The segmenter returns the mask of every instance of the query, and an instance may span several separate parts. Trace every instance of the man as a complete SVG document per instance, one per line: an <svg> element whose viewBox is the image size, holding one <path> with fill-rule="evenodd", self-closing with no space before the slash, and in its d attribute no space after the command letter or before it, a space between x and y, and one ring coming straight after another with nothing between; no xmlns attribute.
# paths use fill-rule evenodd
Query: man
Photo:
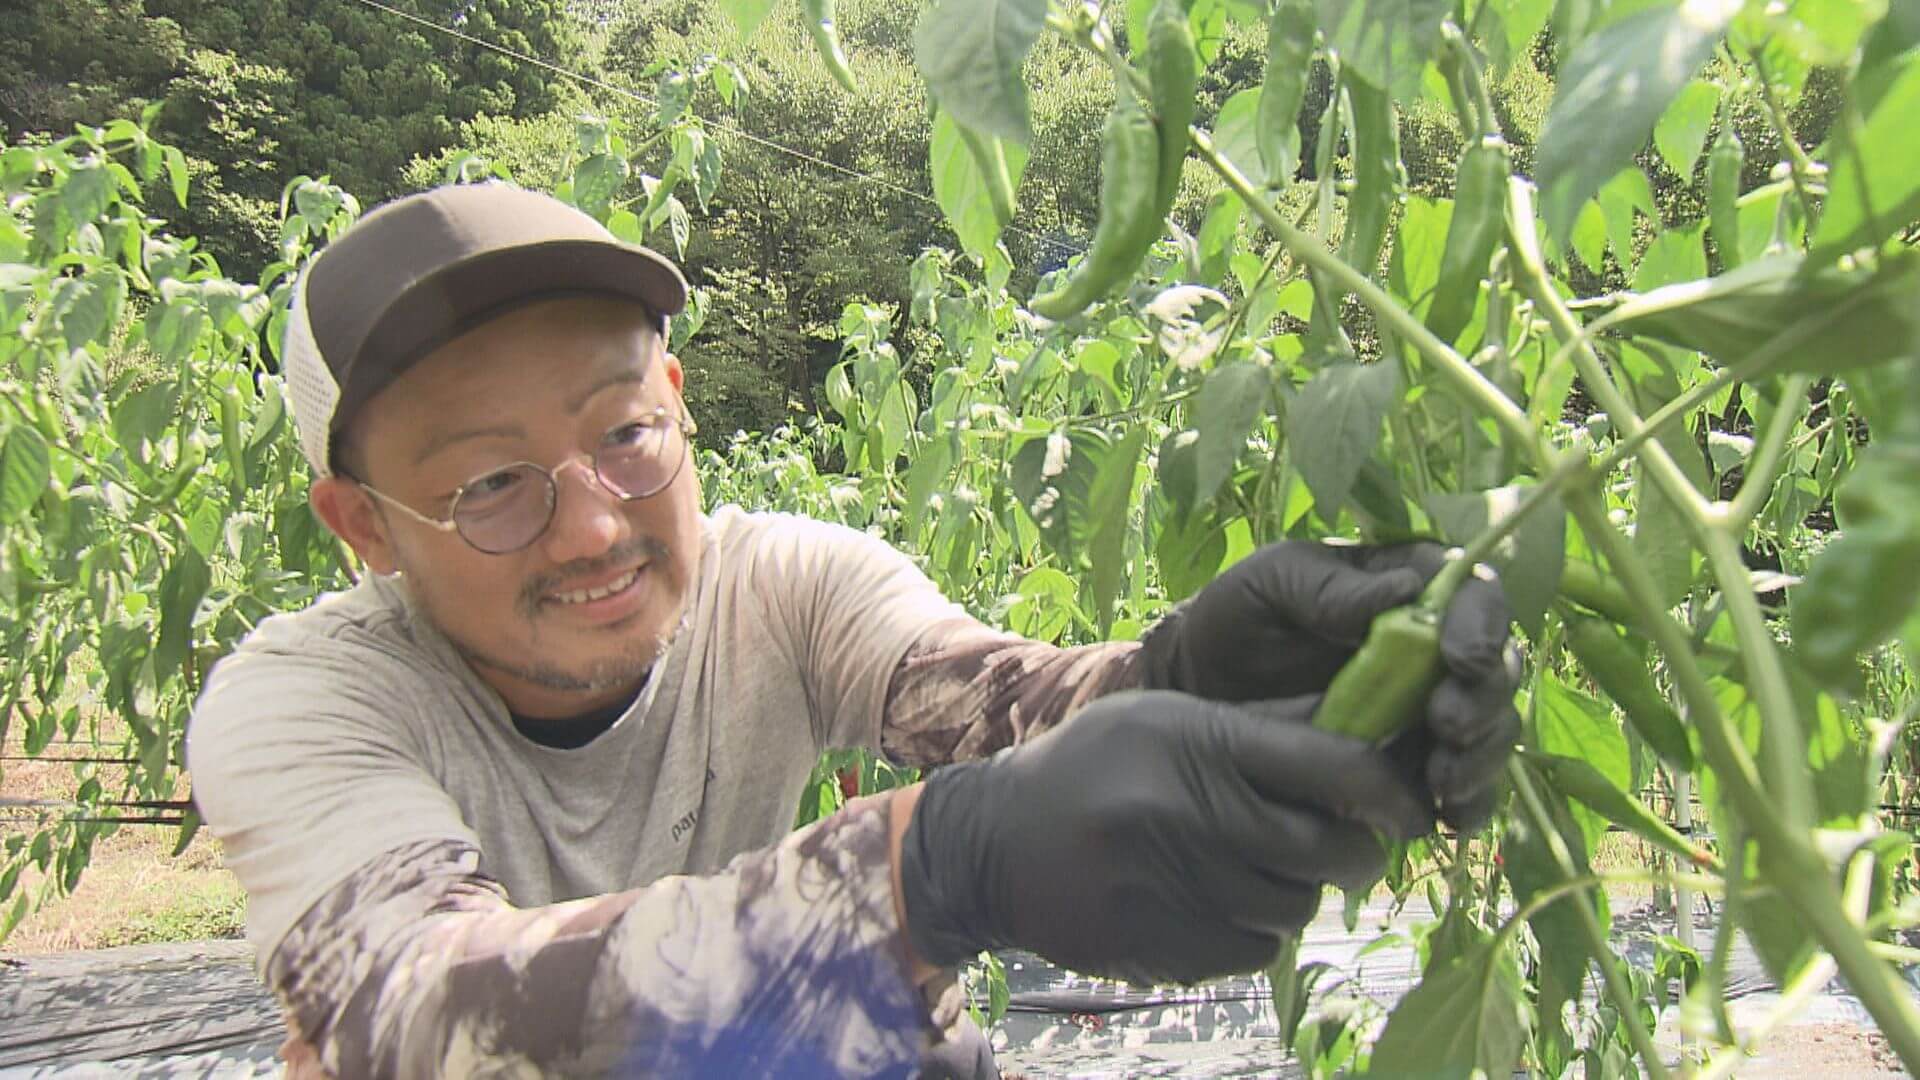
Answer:
<svg viewBox="0 0 1920 1080"><path fill-rule="evenodd" d="M964 1024L951 970L983 947L1024 946L1078 969L1147 981L1193 980L1260 967L1315 910L1322 883L1364 885L1382 866L1376 835L1413 836L1440 818L1476 824L1517 730L1503 600L1488 581L1463 589L1444 624L1448 673L1423 724L1390 755L1310 727L1312 704L1379 611L1410 600L1440 563L1438 550L1279 545L1255 553L1136 643L1061 649L990 630L941 597L908 559L865 534L788 516L700 508L679 364L663 343L686 286L671 264L548 197L488 184L440 189L375 210L314 261L297 288L284 351L300 441L315 473L311 505L371 571L352 590L266 622L211 674L188 736L196 799L250 896L249 935L288 1017L294 1073L372 1076L591 1074L829 1075L992 1072L978 1033ZM819 750L863 745L915 766L966 761L789 835L793 807Z"/></svg>

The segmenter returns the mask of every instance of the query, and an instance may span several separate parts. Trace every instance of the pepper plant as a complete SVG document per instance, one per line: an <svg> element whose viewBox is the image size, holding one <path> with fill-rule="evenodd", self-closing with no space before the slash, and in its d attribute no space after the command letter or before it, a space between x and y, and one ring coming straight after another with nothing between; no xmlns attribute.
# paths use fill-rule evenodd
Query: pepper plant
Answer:
<svg viewBox="0 0 1920 1080"><path fill-rule="evenodd" d="M1444 539L1464 551L1421 602L1431 612L1477 562L1498 566L1526 646L1525 743L1509 769L1511 801L1484 834L1410 846L1387 882L1402 900L1425 893L1437 918L1419 934L1423 980L1378 1027L1360 1010L1309 1006L1291 962L1272 971L1285 1038L1316 1071L1546 1073L1669 1075L1652 1033L1667 974L1680 975L1689 1070L1719 1077L1838 971L1909 1069L1920 1069L1920 1006L1899 967L1920 958L1889 935L1914 923L1911 840L1878 820L1887 763L1915 709L1909 671L1920 650L1920 348L1920 155L1903 124L1920 97L1920 34L1913 4L1331 0L1134 0L1101 6L1028 0L940 0L921 15L918 63L938 110L931 155L935 191L967 254L928 253L916 268L909 322L936 342L904 362L885 337L891 313L849 308L844 359L827 380L847 471L863 519L916 552L947 589L1021 632L1067 642L1128 635L1258 543L1283 538ZM1021 62L1041 34L1058 34L1111 67L1116 96L1103 136L1100 218L1082 257L1021 300L1001 232L1018 224L1017 182L1030 132ZM1663 945L1660 981L1628 968L1608 935L1607 885L1634 882L1718 896L1722 921L1709 951ZM1450 199L1407 193L1398 118L1425 98L1456 116L1461 146ZM1721 994L1734 930L1749 936L1786 999L1760 1030L1734 1032ZM1264 77L1193 124L1194 93L1229 25L1267 33ZM1493 73L1547 60L1559 85L1538 140L1522 140L1487 88ZM1432 664L1431 637L1407 612L1371 637L1355 664L1413 674ZM1368 734L1400 726L1400 709L1349 686L1317 722ZM1594 871L1595 844L1609 825L1639 835L1664 861L1643 871ZM1700 792L1713 839L1686 836L1648 805L1655 793ZM1795 131L1793 118L1810 84L1838 86L1839 111L1821 133ZM1667 168L1694 187L1693 218L1662 214L1647 169ZM1741 109L1765 115L1781 160L1752 163L1732 120ZM1334 87L1310 144L1302 142L1300 108L1316 70ZM1200 220L1170 218L1169 182L1213 191Z"/></svg>

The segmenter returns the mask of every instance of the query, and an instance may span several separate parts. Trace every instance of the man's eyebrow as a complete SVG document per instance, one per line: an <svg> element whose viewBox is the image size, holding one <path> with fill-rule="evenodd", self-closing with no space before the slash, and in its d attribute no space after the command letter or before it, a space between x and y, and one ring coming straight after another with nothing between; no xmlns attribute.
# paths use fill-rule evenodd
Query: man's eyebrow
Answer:
<svg viewBox="0 0 1920 1080"><path fill-rule="evenodd" d="M612 371L602 377L568 402L567 406L570 414L579 414L595 396L607 389L615 386L627 384L641 384L647 382L650 366L648 370L636 371L630 368L623 368Z"/></svg>
<svg viewBox="0 0 1920 1080"><path fill-rule="evenodd" d="M497 425L493 426L436 432L419 450L414 457L413 464L419 466L438 453L459 442L485 438L525 438L525 430L517 425Z"/></svg>
<svg viewBox="0 0 1920 1080"><path fill-rule="evenodd" d="M517 425L495 425L484 427L436 432L415 455L413 463L416 467L453 444L468 440L484 438L525 438L525 430ZM570 414L578 415L594 397L610 387L627 384L645 383L649 372L621 369L607 374L569 401L567 407Z"/></svg>

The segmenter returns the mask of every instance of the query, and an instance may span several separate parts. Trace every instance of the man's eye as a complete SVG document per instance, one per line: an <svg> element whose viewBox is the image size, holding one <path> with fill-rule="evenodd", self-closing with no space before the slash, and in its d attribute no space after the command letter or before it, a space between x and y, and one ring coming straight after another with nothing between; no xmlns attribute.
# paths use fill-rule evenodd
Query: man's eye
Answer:
<svg viewBox="0 0 1920 1080"><path fill-rule="evenodd" d="M635 422L619 426L608 432L604 440L604 445L611 448L637 449L645 446L656 437L658 425L645 422Z"/></svg>
<svg viewBox="0 0 1920 1080"><path fill-rule="evenodd" d="M463 498L480 499L495 499L506 495L524 480L519 469L508 469L485 475L469 483L462 492Z"/></svg>

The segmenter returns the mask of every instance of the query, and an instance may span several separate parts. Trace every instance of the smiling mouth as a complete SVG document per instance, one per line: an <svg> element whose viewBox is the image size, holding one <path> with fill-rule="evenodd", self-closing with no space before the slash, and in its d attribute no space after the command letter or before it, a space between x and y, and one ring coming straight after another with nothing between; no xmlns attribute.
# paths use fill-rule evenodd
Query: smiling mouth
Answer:
<svg viewBox="0 0 1920 1080"><path fill-rule="evenodd" d="M625 590L633 585L643 567L637 567L603 585L591 588L549 594L549 599L557 603L569 605L582 604L602 599Z"/></svg>

